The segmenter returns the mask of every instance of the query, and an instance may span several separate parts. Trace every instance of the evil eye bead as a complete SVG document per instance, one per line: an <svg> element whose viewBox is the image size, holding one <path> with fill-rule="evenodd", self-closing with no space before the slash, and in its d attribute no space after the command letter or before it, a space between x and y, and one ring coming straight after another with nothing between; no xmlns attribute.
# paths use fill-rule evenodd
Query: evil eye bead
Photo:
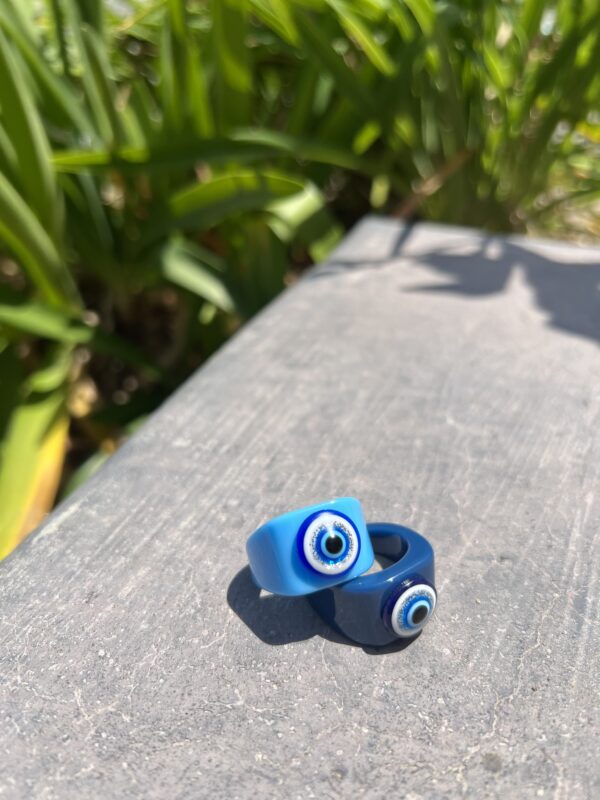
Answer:
<svg viewBox="0 0 600 800"><path fill-rule="evenodd" d="M357 560L360 548L360 542L357 530L350 520L336 513L326 511L316 515L300 533L300 547L305 559L309 566L320 574L329 575L339 575L349 570Z"/></svg>
<svg viewBox="0 0 600 800"><path fill-rule="evenodd" d="M434 588L424 583L418 583L410 586L401 593L393 603L389 620L394 632L400 637L411 637L416 635L426 624L434 612L437 597Z"/></svg>

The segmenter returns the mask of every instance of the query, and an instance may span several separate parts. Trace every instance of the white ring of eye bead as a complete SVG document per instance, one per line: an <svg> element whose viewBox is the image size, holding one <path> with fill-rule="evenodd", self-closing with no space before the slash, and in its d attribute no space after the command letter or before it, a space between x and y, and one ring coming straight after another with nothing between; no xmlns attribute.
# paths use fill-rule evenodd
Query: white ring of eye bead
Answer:
<svg viewBox="0 0 600 800"><path fill-rule="evenodd" d="M304 555L309 565L321 574L330 575L337 575L347 570L355 562L358 555L358 541L356 532L346 519L338 515L325 511L312 521L305 531L303 541L303 549ZM334 532L334 525L342 529L348 540L348 549L345 557L333 564L324 563L322 555L317 552L317 541L320 532L324 529L330 532Z"/></svg>
<svg viewBox="0 0 600 800"><path fill-rule="evenodd" d="M412 586L398 597L394 605L391 615L391 621L392 627L396 635L403 638L413 636L424 627L431 617L434 611L436 604L436 594L434 589L426 584L417 584ZM404 610L407 604L416 596L420 596L426 598L430 605L430 610L428 615L421 623L408 628L403 625Z"/></svg>

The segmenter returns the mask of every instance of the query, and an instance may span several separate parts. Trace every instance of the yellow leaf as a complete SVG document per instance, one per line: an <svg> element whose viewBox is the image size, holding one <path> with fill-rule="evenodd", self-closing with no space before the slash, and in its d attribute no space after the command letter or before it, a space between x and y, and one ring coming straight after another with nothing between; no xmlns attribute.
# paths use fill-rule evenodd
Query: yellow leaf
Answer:
<svg viewBox="0 0 600 800"><path fill-rule="evenodd" d="M0 483L0 559L6 557L42 520L52 507L59 483L64 460L69 421L65 406L65 389L61 388L49 394L32 397L14 409L1 450Z"/></svg>

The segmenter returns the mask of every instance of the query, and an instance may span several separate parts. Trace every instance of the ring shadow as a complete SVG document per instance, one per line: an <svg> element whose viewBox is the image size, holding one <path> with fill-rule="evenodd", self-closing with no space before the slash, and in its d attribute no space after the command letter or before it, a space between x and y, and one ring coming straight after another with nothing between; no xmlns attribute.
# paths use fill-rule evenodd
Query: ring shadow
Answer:
<svg viewBox="0 0 600 800"><path fill-rule="evenodd" d="M321 619L304 597L290 597L268 594L261 594L261 589L254 583L249 566L245 566L234 576L227 590L227 601L230 608L253 633L263 642L270 645L278 646L307 640L317 636L336 643L354 647L361 647L367 655L381 655L402 651L416 640L418 636L408 639L402 639L382 647L361 646L334 630Z"/></svg>

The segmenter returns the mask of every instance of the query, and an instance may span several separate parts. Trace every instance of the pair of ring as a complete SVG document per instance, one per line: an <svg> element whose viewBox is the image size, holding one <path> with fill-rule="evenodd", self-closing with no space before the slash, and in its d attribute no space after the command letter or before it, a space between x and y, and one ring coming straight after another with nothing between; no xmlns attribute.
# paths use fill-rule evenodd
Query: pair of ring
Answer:
<svg viewBox="0 0 600 800"><path fill-rule="evenodd" d="M256 584L272 593L290 596L307 595L311 604L324 620L344 636L359 644L376 647L387 645L400 638L410 638L419 633L433 614L437 599L434 582L434 556L432 547L423 536L403 526L387 523L366 524L360 503L355 498L341 498L288 513L274 519L262 526L249 537L247 549L251 571ZM380 571L366 574L374 562L375 555L394 562Z"/></svg>

